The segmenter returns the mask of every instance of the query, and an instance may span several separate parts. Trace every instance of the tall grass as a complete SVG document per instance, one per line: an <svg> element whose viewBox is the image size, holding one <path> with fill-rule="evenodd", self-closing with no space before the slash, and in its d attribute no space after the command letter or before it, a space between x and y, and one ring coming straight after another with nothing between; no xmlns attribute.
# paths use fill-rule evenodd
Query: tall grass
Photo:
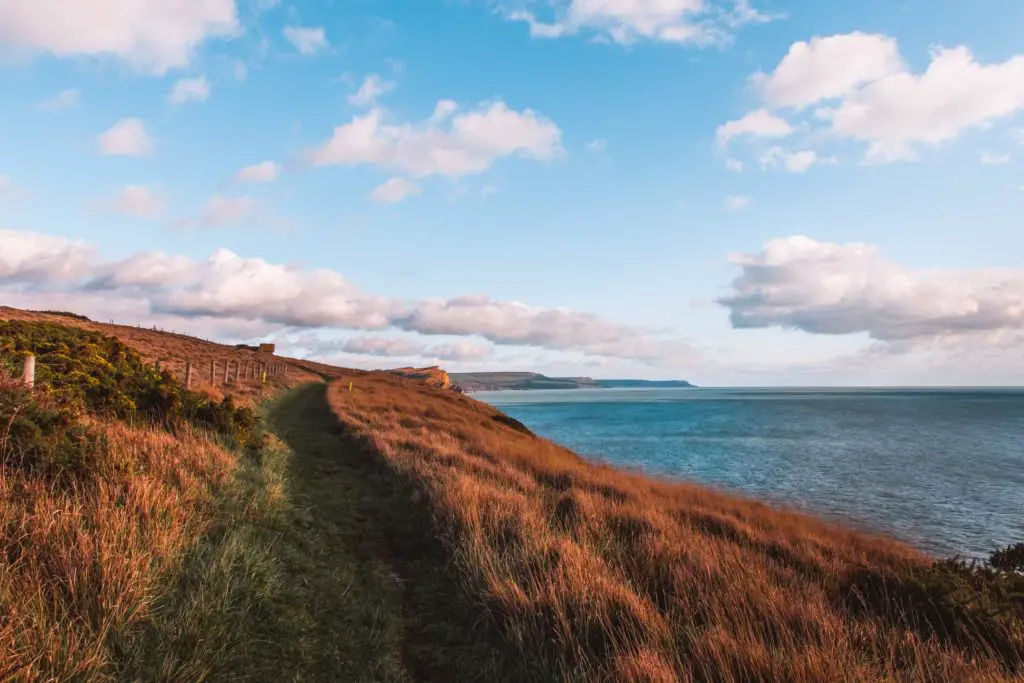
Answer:
<svg viewBox="0 0 1024 683"><path fill-rule="evenodd" d="M127 640L134 627L151 614L161 581L185 548L206 530L214 516L216 496L232 475L236 461L227 451L193 430L173 436L156 428L139 428L113 422L93 425L103 430L105 444L94 460L97 466L92 474L78 476L71 482L50 480L20 468L7 467L0 474L0 614L0 680L31 681L105 680L111 676L114 664L110 644Z"/></svg>
<svg viewBox="0 0 1024 683"><path fill-rule="evenodd" d="M499 678L538 681L989 681L1014 679L1021 674L1024 637L1020 583L1005 575L981 579L959 564L938 565L906 546L696 486L657 480L593 464L532 434L523 426L480 402L381 373L356 376L351 393L346 382L332 384L328 398L343 427L407 489L409 500L421 499L459 578L455 592L476 606L474 637L490 636L505 654Z"/></svg>
<svg viewBox="0 0 1024 683"><path fill-rule="evenodd" d="M0 681L216 680L253 671L248 652L280 582L278 558L268 550L279 533L285 504L284 476L285 447L261 431L250 407L237 407L230 397L218 402L182 388L168 373L156 373L129 347L109 337L48 323L0 323L0 348L9 353L36 353L39 366L37 387L32 392L0 370Z"/></svg>

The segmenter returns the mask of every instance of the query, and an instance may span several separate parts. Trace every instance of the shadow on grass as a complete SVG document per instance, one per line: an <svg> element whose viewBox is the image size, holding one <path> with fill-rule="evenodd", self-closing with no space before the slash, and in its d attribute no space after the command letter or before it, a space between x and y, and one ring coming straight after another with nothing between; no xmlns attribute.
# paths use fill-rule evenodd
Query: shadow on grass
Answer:
<svg viewBox="0 0 1024 683"><path fill-rule="evenodd" d="M292 531L285 540L289 581L297 593L289 601L301 604L305 612L298 621L305 626L301 667L314 673L314 680L353 681L375 680L390 681L513 680L501 668L498 654L480 607L465 601L449 559L437 540L425 502L402 484L374 453L346 434L327 404L325 384L302 386L278 401L271 411L270 420L278 436L293 450L288 481L298 509Z"/></svg>

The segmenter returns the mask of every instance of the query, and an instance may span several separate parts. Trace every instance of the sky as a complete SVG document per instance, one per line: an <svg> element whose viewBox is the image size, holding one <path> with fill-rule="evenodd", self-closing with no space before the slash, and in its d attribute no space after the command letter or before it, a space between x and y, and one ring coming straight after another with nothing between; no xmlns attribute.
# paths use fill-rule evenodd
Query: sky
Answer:
<svg viewBox="0 0 1024 683"><path fill-rule="evenodd" d="M144 0L0 0L0 305L80 312L98 320L154 326L225 341L275 340L283 353L352 367L441 366L451 371L522 370L558 375L686 379L701 385L1024 385L1024 4L1017 0L812 2L807 0Z"/></svg>

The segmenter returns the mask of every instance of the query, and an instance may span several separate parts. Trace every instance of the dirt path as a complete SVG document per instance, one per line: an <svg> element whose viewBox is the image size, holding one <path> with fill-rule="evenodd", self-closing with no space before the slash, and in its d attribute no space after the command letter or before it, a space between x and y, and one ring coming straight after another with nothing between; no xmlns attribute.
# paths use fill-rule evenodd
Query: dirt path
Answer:
<svg viewBox="0 0 1024 683"><path fill-rule="evenodd" d="M294 505L289 525L279 542L287 585L281 587L283 601L276 601L293 627L291 652L282 652L281 680L306 681L415 681L403 662L403 584L385 560L383 531L376 522L382 505L389 495L386 482L374 473L364 457L345 448L325 399L325 384L308 384L293 391L274 403L269 416L274 432L293 450L288 473L288 495Z"/></svg>

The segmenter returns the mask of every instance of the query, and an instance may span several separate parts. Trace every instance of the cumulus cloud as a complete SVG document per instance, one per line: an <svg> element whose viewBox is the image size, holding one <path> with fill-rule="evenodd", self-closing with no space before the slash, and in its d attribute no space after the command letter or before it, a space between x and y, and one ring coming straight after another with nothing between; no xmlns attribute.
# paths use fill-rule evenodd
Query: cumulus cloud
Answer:
<svg viewBox="0 0 1024 683"><path fill-rule="evenodd" d="M65 89L52 98L41 101L37 106L41 109L51 111L63 110L72 108L78 104L80 92L76 89Z"/></svg>
<svg viewBox="0 0 1024 683"><path fill-rule="evenodd" d="M335 271L274 264L259 258L247 258L223 249L202 260L156 252L143 252L115 262L101 262L87 246L58 238L9 231L0 233L0 278L9 286L34 286L49 292L95 295L145 308L146 314L209 320L252 321L298 329L337 328L360 330L395 330L426 335L480 338L491 343L628 359L654 364L694 357L693 349L680 340L666 339L651 331L610 321L593 314L561 309L534 308L521 303L494 301L482 295L439 300L408 300L377 296L360 290ZM428 347L432 356L469 358L480 344L473 339L459 339Z"/></svg>
<svg viewBox="0 0 1024 683"><path fill-rule="evenodd" d="M0 46L35 52L46 52L59 57L112 57L126 61L141 71L160 75L171 69L186 66L197 46L209 39L232 35L239 27L235 0L180 0L170 3L165 0L134 0L130 2L113 2L109 0L30 0L0 0Z"/></svg>
<svg viewBox="0 0 1024 683"><path fill-rule="evenodd" d="M794 43L774 71L770 74L756 73L751 79L766 101L773 107L805 107L823 100L843 96L862 85L904 70L896 40L883 35L855 32L849 34L820 37Z"/></svg>
<svg viewBox="0 0 1024 683"><path fill-rule="evenodd" d="M156 185L151 186L143 185L128 185L121 190L115 200L108 204L107 208L113 212L145 218L156 218L164 214L166 210L166 199L160 186Z"/></svg>
<svg viewBox="0 0 1024 683"><path fill-rule="evenodd" d="M545 5L549 20L539 18L537 12L512 7L504 12L508 19L526 23L532 36L538 38L557 38L586 31L594 33L602 39L623 44L646 40L676 43L708 44L727 40L732 32L744 25L769 21L774 18L753 8L747 0L737 0L728 3L715 0L548 0L540 4Z"/></svg>
<svg viewBox="0 0 1024 683"><path fill-rule="evenodd" d="M719 126L716 132L716 138L719 145L723 147L727 146L732 139L742 136L747 136L763 138L775 138L786 137L793 133L793 128L786 120L773 114L766 109L759 109L749 113L740 119L727 122Z"/></svg>
<svg viewBox="0 0 1024 683"><path fill-rule="evenodd" d="M0 230L0 282L19 284L36 284L81 275L86 273L95 256L94 250L80 242L31 232Z"/></svg>
<svg viewBox="0 0 1024 683"><path fill-rule="evenodd" d="M494 349L490 346L461 340L437 345L430 345L412 338L370 337L363 336L346 339L338 349L347 353L380 357L422 358L455 361L479 360L490 356Z"/></svg>
<svg viewBox="0 0 1024 683"><path fill-rule="evenodd" d="M192 102L202 102L208 99L211 91L211 86L205 77L202 76L198 77L181 79L175 82L167 99L172 104L182 104Z"/></svg>
<svg viewBox="0 0 1024 683"><path fill-rule="evenodd" d="M421 191L418 185L407 179L399 177L393 177L375 188L370 194L370 199L377 203L399 203L409 196L419 194Z"/></svg>
<svg viewBox="0 0 1024 683"><path fill-rule="evenodd" d="M759 253L737 255L733 260L742 270L720 302L730 310L730 320L735 328L781 327L831 335L865 333L874 339L906 348L916 343L980 336L989 341L1024 339L1024 270L1009 268L981 268L970 270L914 269L887 260L876 246L859 243L840 244L818 241L801 235L769 241Z"/></svg>
<svg viewBox="0 0 1024 683"><path fill-rule="evenodd" d="M481 105L471 111L456 115L454 103L442 99L430 120L414 124L392 124L385 121L386 111L376 108L335 129L332 136L323 146L308 153L309 162L317 166L340 164L367 164L396 169L420 178L435 175L455 177L483 172L502 157L517 156L549 161L563 152L560 129L551 121L528 109L519 112L511 109L502 101Z"/></svg>
<svg viewBox="0 0 1024 683"><path fill-rule="evenodd" d="M147 156L153 153L153 142L146 129L144 122L137 118L127 118L119 121L99 137L99 148L102 154L116 156Z"/></svg>
<svg viewBox="0 0 1024 683"><path fill-rule="evenodd" d="M760 156L759 160L763 168L781 166L791 173L804 173L819 160L817 154L811 150L804 150L792 152L778 146L772 146Z"/></svg>
<svg viewBox="0 0 1024 683"><path fill-rule="evenodd" d="M260 163L248 166L240 170L235 177L236 182L269 183L276 180L280 171L279 167L275 162L269 161L265 161Z"/></svg>
<svg viewBox="0 0 1024 683"><path fill-rule="evenodd" d="M304 55L310 55L328 47L329 45L324 29L320 27L304 27L288 26L283 29L283 34L286 40L294 46L298 52Z"/></svg>
<svg viewBox="0 0 1024 683"><path fill-rule="evenodd" d="M378 98L382 95L393 90L396 85L392 82L383 81L379 75L375 74L371 74L366 77L357 92L350 96L348 99L349 104L360 107L365 107L375 104Z"/></svg>
<svg viewBox="0 0 1024 683"><path fill-rule="evenodd" d="M864 143L866 163L886 163L916 159L921 145L934 146L952 139L969 129L988 127L1024 110L1024 55L1018 55L999 63L981 64L967 47L937 48L932 52L930 62L924 72L914 73L903 61L896 40L882 35L857 32L796 42L771 73L756 73L751 80L769 108L762 111L761 119L777 116L770 111L788 107L800 112L813 107L812 113L802 124L818 139L848 139ZM719 129L729 131L730 124L745 132L738 122L729 122Z"/></svg>

